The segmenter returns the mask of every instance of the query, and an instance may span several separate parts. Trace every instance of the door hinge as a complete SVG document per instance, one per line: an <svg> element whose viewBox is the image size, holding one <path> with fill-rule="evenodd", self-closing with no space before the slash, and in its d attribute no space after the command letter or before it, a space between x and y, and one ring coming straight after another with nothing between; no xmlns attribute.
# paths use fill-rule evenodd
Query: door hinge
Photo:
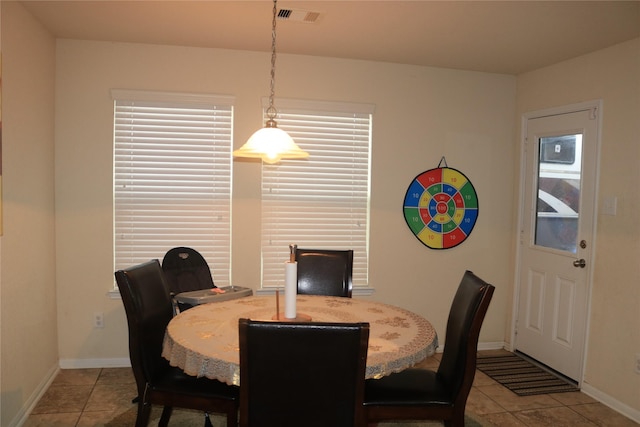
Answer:
<svg viewBox="0 0 640 427"><path fill-rule="evenodd" d="M597 107L594 107L590 109L589 119L591 120L595 120L597 117L597 112L598 114Z"/></svg>

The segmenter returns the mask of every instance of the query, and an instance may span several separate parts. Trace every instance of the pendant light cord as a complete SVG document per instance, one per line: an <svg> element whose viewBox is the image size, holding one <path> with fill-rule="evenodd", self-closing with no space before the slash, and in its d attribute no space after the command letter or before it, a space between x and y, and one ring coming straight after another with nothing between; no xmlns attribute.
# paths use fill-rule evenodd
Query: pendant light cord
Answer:
<svg viewBox="0 0 640 427"><path fill-rule="evenodd" d="M277 5L277 0L273 0L273 5L272 33L272 54L271 61L270 86L269 105L266 111L266 114L269 120L267 122L267 127L271 124L268 122L273 122L277 114L277 110L274 106L275 86L275 77L276 55L276 27ZM275 127L275 122L273 124Z"/></svg>
<svg viewBox="0 0 640 427"><path fill-rule="evenodd" d="M233 152L234 157L261 158L264 163L273 164L277 163L282 159L303 159L309 157L309 153L305 152L298 147L293 139L283 130L278 128L275 119L278 110L274 107L275 87L276 43L276 23L278 14L277 7L277 0L273 0L272 35L272 48L271 65L270 84L269 105L265 112L266 118L265 126L254 133L241 148Z"/></svg>

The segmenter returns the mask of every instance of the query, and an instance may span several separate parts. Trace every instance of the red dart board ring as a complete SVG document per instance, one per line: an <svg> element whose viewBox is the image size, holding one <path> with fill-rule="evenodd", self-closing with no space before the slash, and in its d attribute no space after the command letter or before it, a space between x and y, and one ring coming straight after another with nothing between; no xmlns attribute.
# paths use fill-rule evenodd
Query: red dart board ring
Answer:
<svg viewBox="0 0 640 427"><path fill-rule="evenodd" d="M478 215L478 200L476 192L470 180L462 173L456 169L445 167L439 167L424 172L415 177L407 189L404 200L404 218L412 233L426 246L432 249L450 249L460 244L469 236L475 225Z"/></svg>

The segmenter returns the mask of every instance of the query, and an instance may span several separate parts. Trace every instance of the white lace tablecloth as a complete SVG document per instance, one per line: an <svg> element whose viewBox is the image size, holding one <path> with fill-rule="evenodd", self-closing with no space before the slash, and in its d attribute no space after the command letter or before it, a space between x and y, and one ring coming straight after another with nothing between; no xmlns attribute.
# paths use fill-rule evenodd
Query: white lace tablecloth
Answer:
<svg viewBox="0 0 640 427"><path fill-rule="evenodd" d="M179 314L169 322L165 336L162 355L173 365L180 368L190 375L209 378L236 385L240 384L239 366L238 319L247 318L254 320L271 320L276 312L276 296L251 296L232 300L200 305ZM410 367L435 353L438 343L437 335L432 325L424 318L405 309L385 304L352 298L299 295L296 301L297 313L309 315L313 321L326 322L370 322L370 334L365 378L378 378ZM283 302L281 297L280 310L283 310Z"/></svg>

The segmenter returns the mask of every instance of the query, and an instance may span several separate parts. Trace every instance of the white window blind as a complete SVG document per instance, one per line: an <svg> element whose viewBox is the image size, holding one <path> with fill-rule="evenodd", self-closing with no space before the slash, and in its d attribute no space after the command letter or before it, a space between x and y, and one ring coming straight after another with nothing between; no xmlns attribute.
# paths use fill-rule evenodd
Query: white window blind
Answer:
<svg viewBox="0 0 640 427"><path fill-rule="evenodd" d="M311 155L307 160L282 160L279 164L262 166L262 284L264 288L284 286L284 263L289 257L289 244L293 243L302 248L327 249L354 249L353 283L354 287L366 287L368 282L368 236L372 105L290 101L279 101L277 122L279 127L288 132L299 146Z"/></svg>
<svg viewBox="0 0 640 427"><path fill-rule="evenodd" d="M232 137L233 99L229 97L172 94L114 90L113 94L115 108L114 131L114 228L115 270L121 269L156 258L161 261L166 251L177 246L192 247L202 254L209 264L216 286L227 286L230 282L230 264L231 242L230 234Z"/></svg>

